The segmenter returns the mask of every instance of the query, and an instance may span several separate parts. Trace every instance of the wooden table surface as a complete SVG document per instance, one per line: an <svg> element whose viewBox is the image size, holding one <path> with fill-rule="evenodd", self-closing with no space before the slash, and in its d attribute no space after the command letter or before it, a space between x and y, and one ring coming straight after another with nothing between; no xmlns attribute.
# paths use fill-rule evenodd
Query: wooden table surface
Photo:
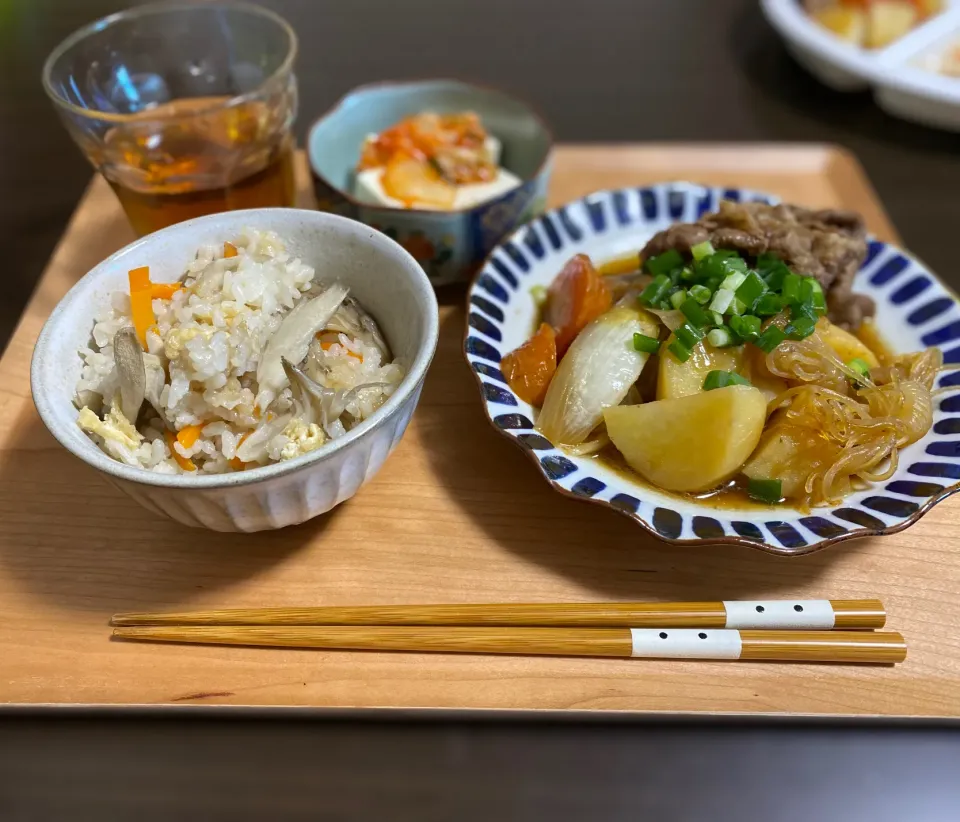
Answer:
<svg viewBox="0 0 960 822"><path fill-rule="evenodd" d="M0 365L0 701L20 703L208 703L250 705L397 706L957 715L960 711L960 538L957 503L946 501L901 535L850 542L805 558L785 559L738 547L677 548L662 544L623 517L553 493L519 452L485 423L472 378L460 351L464 319L462 288L443 293L439 349L411 428L383 470L358 496L326 516L301 526L261 535L226 535L188 529L147 513L58 446L41 425L29 397L28 366L33 342L51 308L77 277L132 237L112 193L96 179L75 216ZM898 668L347 653L139 645L110 642L107 620L116 611L265 605L658 599L665 600L794 597L854 598L879 595L888 607L890 627L908 636L909 660ZM551 199L559 203L597 188L679 178L760 188L809 205L859 207L877 234L893 239L893 231L854 161L835 150L807 147L563 147L558 153Z"/></svg>

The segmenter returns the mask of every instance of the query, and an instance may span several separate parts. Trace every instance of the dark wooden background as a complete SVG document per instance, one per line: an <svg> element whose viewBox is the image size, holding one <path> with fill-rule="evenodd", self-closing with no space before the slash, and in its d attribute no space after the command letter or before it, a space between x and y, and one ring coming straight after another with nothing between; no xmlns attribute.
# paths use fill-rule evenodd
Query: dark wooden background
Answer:
<svg viewBox="0 0 960 822"><path fill-rule="evenodd" d="M298 132L303 136L311 121L353 85L382 78L452 76L481 81L516 92L540 107L562 141L745 141L831 141L847 146L859 156L909 247L957 286L954 196L960 189L960 137L902 123L879 112L868 93L847 95L826 90L794 64L751 0L260 0L292 22L302 41L297 69L302 93ZM129 5L129 0L7 0L0 5L0 231L5 241L4 287L0 301L0 346L6 341L28 295L90 175L90 169L62 129L39 83L44 56L70 31L91 20Z"/></svg>
<svg viewBox="0 0 960 822"><path fill-rule="evenodd" d="M960 770L957 736L944 731L883 731L865 727L793 729L752 723L743 727L588 724L337 722L182 718L122 720L117 716L78 719L50 714L0 718L0 820L349 819L417 820L612 819L796 820L805 819L927 820L960 818L956 775ZM826 90L794 64L760 14L756 0L260 0L289 19L300 35L301 138L314 117L357 83L386 78L455 76L500 86L528 98L548 117L560 141L830 141L846 146L859 156L908 246L958 288L956 194L960 188L960 137L904 124L880 113L868 94L842 95ZM44 56L72 29L130 3L110 0L3 0L0 4L0 232L5 246L0 303L0 347L7 339L91 172L61 127L39 84Z"/></svg>

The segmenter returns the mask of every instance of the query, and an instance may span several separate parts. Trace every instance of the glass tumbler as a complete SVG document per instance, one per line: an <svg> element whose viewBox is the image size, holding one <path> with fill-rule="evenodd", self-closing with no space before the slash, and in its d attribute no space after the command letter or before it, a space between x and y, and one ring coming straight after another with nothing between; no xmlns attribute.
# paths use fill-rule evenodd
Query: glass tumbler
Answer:
<svg viewBox="0 0 960 822"><path fill-rule="evenodd" d="M115 191L135 231L141 235L193 217L226 210L268 206L293 206L295 201L293 124L297 107L297 85L292 69L297 47L296 35L284 19L265 9L241 3L200 3L186 2L140 6L99 20L74 33L56 48L45 63L42 82L74 140Z"/></svg>

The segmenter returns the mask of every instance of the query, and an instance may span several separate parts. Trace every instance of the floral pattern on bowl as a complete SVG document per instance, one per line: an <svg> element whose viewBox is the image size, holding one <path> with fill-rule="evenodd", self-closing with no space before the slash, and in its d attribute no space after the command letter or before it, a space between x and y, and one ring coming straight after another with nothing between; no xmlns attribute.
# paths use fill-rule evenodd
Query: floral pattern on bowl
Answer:
<svg viewBox="0 0 960 822"><path fill-rule="evenodd" d="M653 234L674 222L692 221L715 208L721 199L776 201L769 195L742 189L710 188L683 182L595 193L549 212L513 233L492 252L470 287L464 351L478 383L487 416L496 429L523 449L555 489L566 495L604 505L629 516L659 538L677 544L702 542L742 544L784 556L807 554L848 538L893 533L909 526L933 506L960 488L960 371L945 370L938 379L933 428L922 440L902 450L898 469L890 479L853 494L836 507L816 508L807 513L785 506L721 507L661 491L617 472L593 458L574 456L557 448L533 428L537 411L512 393L499 368L501 357L518 346L533 332L538 312L530 288L549 285L567 259L581 252L600 262L639 250ZM870 294L877 301L877 322L888 345L898 353L940 345L947 365L960 365L960 305L953 293L917 260L895 246L871 239L867 258L856 277L854 290Z"/></svg>

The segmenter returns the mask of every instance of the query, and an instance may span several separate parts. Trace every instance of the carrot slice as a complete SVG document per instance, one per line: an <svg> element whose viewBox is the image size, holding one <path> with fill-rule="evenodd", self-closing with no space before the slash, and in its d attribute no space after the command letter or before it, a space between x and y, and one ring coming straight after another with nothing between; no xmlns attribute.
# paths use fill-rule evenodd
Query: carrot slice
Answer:
<svg viewBox="0 0 960 822"><path fill-rule="evenodd" d="M204 426L200 424L186 426L177 433L177 440L183 447L188 449L194 445L200 437Z"/></svg>
<svg viewBox="0 0 960 822"><path fill-rule="evenodd" d="M151 299L164 299L168 300L172 298L174 294L182 288L181 283L157 283L151 285Z"/></svg>
<svg viewBox="0 0 960 822"><path fill-rule="evenodd" d="M130 270L128 276L130 289L132 318L135 330L142 346L146 349L146 331L154 324L155 319L152 307L152 285L149 278L149 267L145 266Z"/></svg>
<svg viewBox="0 0 960 822"><path fill-rule="evenodd" d="M176 435L170 431L166 431L165 436L173 457L182 469L189 472L197 470L196 465L189 459L183 457L175 449L174 444L178 441Z"/></svg>
<svg viewBox="0 0 960 822"><path fill-rule="evenodd" d="M224 252L223 254L224 258L230 258L238 256L238 250L233 244L229 242L224 242Z"/></svg>
<svg viewBox="0 0 960 822"><path fill-rule="evenodd" d="M503 358L501 362L501 369L510 387L518 397L535 406L542 405L546 392L557 368L557 353L555 333L550 325L543 323L531 339Z"/></svg>
<svg viewBox="0 0 960 822"><path fill-rule="evenodd" d="M340 344L330 341L324 341L320 343L322 350L327 351L335 344ZM348 355L357 359L361 362L363 362L363 355L348 349L347 352Z"/></svg>
<svg viewBox="0 0 960 822"><path fill-rule="evenodd" d="M255 463L246 463L236 456L229 460L229 464L233 470L238 471L244 470L248 467L253 467ZM248 431L241 436L237 444L238 449L249 436L252 432Z"/></svg>
<svg viewBox="0 0 960 822"><path fill-rule="evenodd" d="M568 261L549 289L545 320L555 329L557 354L560 359L583 328L612 307L612 297L609 287L586 255L578 254Z"/></svg>

